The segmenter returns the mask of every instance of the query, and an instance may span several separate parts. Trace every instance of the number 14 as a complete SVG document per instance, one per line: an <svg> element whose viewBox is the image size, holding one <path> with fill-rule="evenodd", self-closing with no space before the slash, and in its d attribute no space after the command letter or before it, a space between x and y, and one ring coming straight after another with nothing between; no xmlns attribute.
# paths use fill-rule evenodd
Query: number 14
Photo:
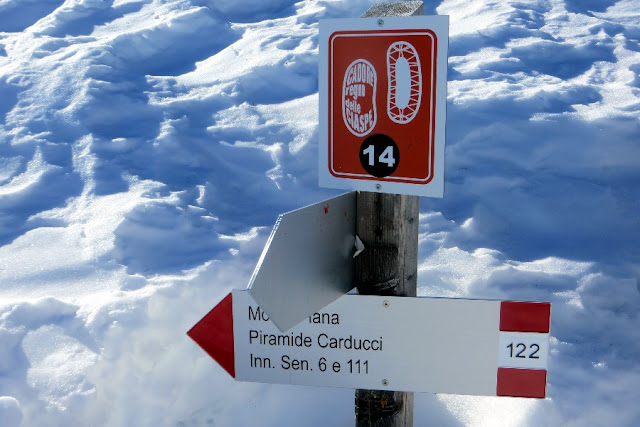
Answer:
<svg viewBox="0 0 640 427"><path fill-rule="evenodd" d="M395 163L395 159L393 155L393 146L387 146L379 157L378 159L379 163L385 163L389 168L393 167ZM369 166L375 166L375 149L374 145L369 145L364 151L363 149L363 154L368 155L368 162Z"/></svg>

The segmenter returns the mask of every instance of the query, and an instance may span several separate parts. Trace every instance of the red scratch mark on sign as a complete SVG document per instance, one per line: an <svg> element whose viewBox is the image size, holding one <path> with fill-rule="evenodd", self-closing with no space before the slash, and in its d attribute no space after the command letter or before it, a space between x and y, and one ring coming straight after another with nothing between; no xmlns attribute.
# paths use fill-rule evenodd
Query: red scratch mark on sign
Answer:
<svg viewBox="0 0 640 427"><path fill-rule="evenodd" d="M328 214L329 210L329 206L327 204L324 208L324 213L327 214Z"/></svg>

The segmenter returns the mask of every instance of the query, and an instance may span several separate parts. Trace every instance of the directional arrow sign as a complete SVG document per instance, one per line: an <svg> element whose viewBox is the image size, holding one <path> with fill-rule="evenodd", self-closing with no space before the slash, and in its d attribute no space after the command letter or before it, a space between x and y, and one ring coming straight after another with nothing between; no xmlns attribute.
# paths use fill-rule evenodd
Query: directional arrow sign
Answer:
<svg viewBox="0 0 640 427"><path fill-rule="evenodd" d="M350 192L338 197L287 213L280 215L260 258L249 284L249 292L280 330L284 331L292 327L314 312L321 309L353 288L354 272L356 193Z"/></svg>
<svg viewBox="0 0 640 427"><path fill-rule="evenodd" d="M279 331L247 291L234 291L187 333L232 376L241 381L403 391L542 398L546 397L546 386L551 304L535 302L489 301L439 298L411 298L345 295L285 333Z"/></svg>

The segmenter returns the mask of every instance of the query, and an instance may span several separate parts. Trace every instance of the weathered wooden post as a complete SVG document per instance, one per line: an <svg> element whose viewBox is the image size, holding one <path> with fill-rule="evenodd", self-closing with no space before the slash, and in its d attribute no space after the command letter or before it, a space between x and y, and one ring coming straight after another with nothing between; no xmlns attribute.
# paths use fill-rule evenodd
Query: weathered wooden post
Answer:
<svg viewBox="0 0 640 427"><path fill-rule="evenodd" d="M537 302L417 298L417 263L419 196L444 196L444 150L446 107L448 17L397 18L422 13L423 2L379 3L362 16L375 19L324 20L319 23L319 96L320 104L319 185L357 190L280 216L254 273L248 291L234 290L189 331L189 335L238 381L358 388L355 397L357 426L413 426L413 392L546 398L551 303ZM366 296L343 295L354 285ZM364 244L355 239L358 254L353 264L354 232Z"/></svg>
<svg viewBox="0 0 640 427"><path fill-rule="evenodd" d="M404 296L413 297L417 296L417 256L419 213L419 197L413 196L367 192L362 191L357 195L357 233L366 248L356 259L356 283L360 294ZM414 397L413 393L384 390L356 390L355 398L356 416L356 426L413 426ZM385 2L373 6L361 17L407 16L423 14L424 6L422 1L411 1L407 2Z"/></svg>
<svg viewBox="0 0 640 427"><path fill-rule="evenodd" d="M367 248L356 258L356 282L360 294L406 296L413 297L417 295L417 255L418 233L419 198L415 196L360 192L357 198L357 233ZM385 390L356 390L355 402L357 426L413 426L413 393L398 392Z"/></svg>

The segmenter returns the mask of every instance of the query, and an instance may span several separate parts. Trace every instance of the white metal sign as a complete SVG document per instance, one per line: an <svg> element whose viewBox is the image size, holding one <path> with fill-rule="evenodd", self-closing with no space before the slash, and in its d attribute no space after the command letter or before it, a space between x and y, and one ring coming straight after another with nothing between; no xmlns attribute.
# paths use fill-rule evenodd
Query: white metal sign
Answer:
<svg viewBox="0 0 640 427"><path fill-rule="evenodd" d="M356 227L356 192L352 192L280 215L260 258L249 284L249 292L278 327L284 331L294 326L310 314L321 309L353 288L354 272L354 262L353 258Z"/></svg>
<svg viewBox="0 0 640 427"><path fill-rule="evenodd" d="M225 314L215 309L190 331L189 335L217 360L238 380L258 382L404 391L545 398L549 340L550 303L512 302L436 298L412 298L346 295L284 333L278 330L266 314L246 291L234 291L226 300ZM233 345L225 363L218 359L219 346L225 339ZM217 325L232 314L232 326L221 332Z"/></svg>

